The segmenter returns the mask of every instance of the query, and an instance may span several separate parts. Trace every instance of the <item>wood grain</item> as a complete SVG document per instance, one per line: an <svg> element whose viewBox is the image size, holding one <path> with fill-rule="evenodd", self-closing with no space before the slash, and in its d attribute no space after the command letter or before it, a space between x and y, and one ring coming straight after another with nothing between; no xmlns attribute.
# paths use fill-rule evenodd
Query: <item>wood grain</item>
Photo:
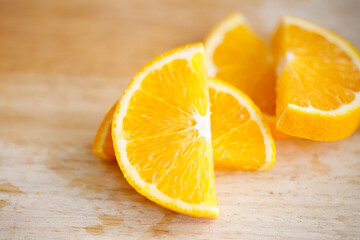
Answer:
<svg viewBox="0 0 360 240"><path fill-rule="evenodd" d="M221 215L220 219L197 219L173 213L155 205L134 191L125 181L118 167L112 163L100 162L91 152L91 144L97 128L108 107L119 97L133 75L140 67L155 56L169 49L186 43L200 41L216 22L230 12L236 10L244 13L262 36L267 37L282 14L287 13L306 18L333 30L351 41L356 47L360 49L360 36L358 25L360 21L360 1L230 1L120 1L114 0L44 1L35 0L31 1L0 1L0 239L118 239L179 238L214 239L218 238L253 239L360 239L360 130L346 140L330 143L324 143L302 140L277 142L277 164L267 173L231 172L215 172Z"/></svg>

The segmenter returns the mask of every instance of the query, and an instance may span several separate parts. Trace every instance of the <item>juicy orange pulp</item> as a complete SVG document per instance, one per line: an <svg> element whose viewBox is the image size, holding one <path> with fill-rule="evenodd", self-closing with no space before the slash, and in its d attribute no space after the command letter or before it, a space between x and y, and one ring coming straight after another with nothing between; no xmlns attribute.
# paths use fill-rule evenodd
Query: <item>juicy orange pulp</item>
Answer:
<svg viewBox="0 0 360 240"><path fill-rule="evenodd" d="M272 167L275 162L275 146L269 129L260 111L247 96L237 89L223 82L216 80L210 80L209 83L210 88L211 116L212 143L215 168L219 170L266 170Z"/></svg>
<svg viewBox="0 0 360 240"><path fill-rule="evenodd" d="M223 41L215 50L212 59L217 69L216 76L217 77L228 82L237 87L246 93L264 113L271 115L275 115L275 77L275 70L272 59L271 51L267 45L261 40L255 34L248 26L243 24L238 26L225 34Z"/></svg>
<svg viewBox="0 0 360 240"><path fill-rule="evenodd" d="M275 58L278 66L279 78L277 89L278 92L276 106L278 129L292 135L317 140L338 140L348 136L357 128L359 115L360 102L358 97L360 89L360 61L359 55L353 47L343 39L328 31L303 20L291 17L286 17L276 32L272 40ZM295 106L300 107L296 114L287 115L294 110L289 107ZM345 108L350 102L354 107ZM351 117L344 117L354 111ZM343 108L343 113L338 112L339 108Z"/></svg>
<svg viewBox="0 0 360 240"><path fill-rule="evenodd" d="M253 31L244 16L234 12L218 23L209 34L205 41L205 47L207 59L207 67L209 76L217 77L235 86L245 93L251 98L264 114L267 121L270 126L273 136L277 139L289 139L293 138L276 130L275 105L276 94L275 90L276 78L275 65L270 47Z"/></svg>
<svg viewBox="0 0 360 240"><path fill-rule="evenodd" d="M260 112L248 97L240 91L230 85L219 80L210 78L209 81L209 92L211 107L211 128L214 164L217 170L267 170L275 163L275 147L268 127ZM107 143L104 147L112 145L112 139L107 139ZM111 159L116 159L114 153L106 155ZM160 113L173 110L172 108L168 109L160 109ZM106 117L103 121L113 121ZM146 105L144 105L145 109L152 110ZM187 127L191 126L194 123L189 122ZM192 131L188 138L193 138ZM187 116L182 116L185 120ZM167 116L158 116L162 118ZM151 147L149 150L151 155Z"/></svg>
<svg viewBox="0 0 360 240"><path fill-rule="evenodd" d="M114 116L112 133L117 160L128 182L139 192L153 201L167 208L184 214L201 217L218 217L217 199L216 195L211 142L208 86L207 82L203 56L203 48L201 44L182 47L164 54L154 60L139 71L119 102Z"/></svg>
<svg viewBox="0 0 360 240"><path fill-rule="evenodd" d="M350 103L356 98L354 92L360 92L360 71L350 56L346 53L337 45L328 41L325 37L294 25L288 25L284 34L284 27L280 28L274 37L274 51L278 60L286 57L291 61L283 70L280 77L287 80L278 82L285 86L280 86L279 89L286 89L286 101L281 101L285 96L280 95L278 108L280 113L285 109L284 103L289 104L294 104L298 106L305 107L311 106L317 109L327 111L338 109L343 105ZM281 90L278 94L282 94Z"/></svg>

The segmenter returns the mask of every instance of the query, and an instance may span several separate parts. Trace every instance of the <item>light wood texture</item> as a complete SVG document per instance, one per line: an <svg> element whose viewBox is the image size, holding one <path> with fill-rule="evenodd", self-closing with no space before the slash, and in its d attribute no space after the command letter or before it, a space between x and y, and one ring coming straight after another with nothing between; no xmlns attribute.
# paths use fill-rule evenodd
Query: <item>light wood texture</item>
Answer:
<svg viewBox="0 0 360 240"><path fill-rule="evenodd" d="M43 1L0 1L0 239L115 239L180 238L213 239L217 238L254 239L360 239L360 130L346 140L330 143L324 143L301 140L277 142L277 163L269 172L261 173L239 172L215 172L221 215L220 219L198 219L173 213L159 207L137 193L126 183L117 165L98 161L91 151L91 144L96 131L106 111L119 97L131 78L140 67L157 55L167 50L187 43L200 41L215 23L230 12L237 10L244 13L262 36L268 36L283 13L287 13L306 18L333 30L351 41L356 47L360 49L360 1L237 1L120 1L116 0L94 1L51 0Z"/></svg>

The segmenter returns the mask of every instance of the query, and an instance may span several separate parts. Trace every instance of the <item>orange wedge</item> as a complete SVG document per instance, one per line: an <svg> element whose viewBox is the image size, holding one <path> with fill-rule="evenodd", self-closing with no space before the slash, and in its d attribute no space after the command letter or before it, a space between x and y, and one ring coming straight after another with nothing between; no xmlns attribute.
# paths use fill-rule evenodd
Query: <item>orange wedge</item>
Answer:
<svg viewBox="0 0 360 240"><path fill-rule="evenodd" d="M296 139L296 137L291 136L280 131L276 128L276 116L274 115L268 115L263 113L263 115L269 127L272 134L272 137L277 140L289 140Z"/></svg>
<svg viewBox="0 0 360 240"><path fill-rule="evenodd" d="M265 171L272 167L275 162L275 145L268 126L260 111L250 98L236 88L222 81L214 79L210 79L209 84L211 108L211 122L213 154L215 169L220 170L238 170Z"/></svg>
<svg viewBox="0 0 360 240"><path fill-rule="evenodd" d="M104 160L115 160L116 158L113 146L113 144L111 132L111 126L113 118L114 113L116 108L116 104L112 106L112 107L107 113L98 130L96 134L95 138L93 142L92 149L93 152L99 159Z"/></svg>
<svg viewBox="0 0 360 240"><path fill-rule="evenodd" d="M275 89L275 81L276 77L272 54L269 47L251 28L244 16L237 13L232 13L215 26L205 40L205 46L208 75L212 77L217 77L225 81L230 83L241 90L251 98L264 114L266 119L271 127L273 134L277 139L287 139L291 137L276 130L275 105L275 100L276 96Z"/></svg>
<svg viewBox="0 0 360 240"><path fill-rule="evenodd" d="M118 163L126 179L138 192L161 206L183 214L199 217L218 217L219 213L215 185L211 140L209 95L204 62L204 50L202 44L194 44L178 48L159 56L142 68L135 76L118 103L113 117L112 128L113 145Z"/></svg>
<svg viewBox="0 0 360 240"><path fill-rule="evenodd" d="M333 141L343 139L349 136L358 128L360 119L360 55L353 46L344 39L330 31L304 20L295 17L285 16L272 39L275 59L278 67L279 76L278 80L276 105L277 129L289 135L320 141Z"/></svg>
<svg viewBox="0 0 360 240"><path fill-rule="evenodd" d="M259 109L247 96L236 88L218 79L209 78L209 92L211 107L211 128L214 164L216 170L238 170L265 171L271 168L275 162L275 145L268 126ZM99 158L104 159L116 160L112 144L112 138L100 138L110 131L111 127L112 115L115 109L115 105L109 111L99 129L96 137L94 141L94 145L98 146L94 152ZM105 141L98 141L98 139L105 139Z"/></svg>

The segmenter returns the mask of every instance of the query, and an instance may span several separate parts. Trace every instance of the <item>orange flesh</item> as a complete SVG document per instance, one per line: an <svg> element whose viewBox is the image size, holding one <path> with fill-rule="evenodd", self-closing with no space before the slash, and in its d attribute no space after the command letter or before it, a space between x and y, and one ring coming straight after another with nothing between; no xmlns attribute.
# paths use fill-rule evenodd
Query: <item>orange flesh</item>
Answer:
<svg viewBox="0 0 360 240"><path fill-rule="evenodd" d="M211 107L211 123L213 154L214 163L216 170L258 170L265 162L266 155L263 135L257 123L250 119L250 115L247 109L243 106L231 95L227 93L218 91L214 88L210 87L209 92ZM179 147L179 153L183 153L181 141L193 141L196 136L196 132L189 128L195 125L194 119L188 118L188 114L178 110L171 105L152 96L143 91L140 91L141 95L149 97L148 99L138 98L136 93L133 98L133 102L137 100L143 102L142 106L128 108L144 117L143 122L133 119L124 120L124 124L136 124L139 136L147 135L155 129L147 129L150 123L156 126L159 131L158 135L166 135L166 132L174 132L181 135L181 139L177 139L172 143L175 147ZM131 146L145 145L143 155L146 149L149 152L144 155L153 156L163 156L163 151L153 152L155 145L162 145L167 146L168 142L174 137L174 134L170 134L162 139L147 143L151 139L146 138L146 141L137 140L129 144L129 154L136 155L136 151L132 152ZM156 173L153 178L149 177L155 172L148 172L147 168L143 165L139 165L140 172L147 172L144 177L148 183L158 182L160 177L163 177L162 173ZM108 156L112 155L112 159L116 160L112 144L112 139L107 137L104 147L104 151L109 152ZM160 120L165 119L168 114L175 116L177 122L182 124L169 126ZM152 114L152 106L153 102L158 107L158 111ZM146 174L149 176L147 180ZM137 160L137 157L132 158ZM148 118L152 115L154 117ZM170 155L174 153L169 152Z"/></svg>
<svg viewBox="0 0 360 240"><path fill-rule="evenodd" d="M256 35L247 25L242 25L233 29L225 34L223 41L215 50L213 56L213 61L217 69L216 77L217 77L230 83L237 87L247 94L264 113L271 115L275 115L275 71L270 50L268 46L260 39Z"/></svg>
<svg viewBox="0 0 360 240"><path fill-rule="evenodd" d="M135 167L141 179L146 182L155 185L163 193L169 197L193 204L204 203L208 205L216 205L217 201L215 189L211 144L210 140L206 140L195 128L197 116L206 116L209 106L208 90L202 54L195 54L190 63L184 59L175 60L150 73L144 77L139 89L132 95L126 115L123 120L123 126L122 131L127 142L126 151L130 164Z"/></svg>
<svg viewBox="0 0 360 240"><path fill-rule="evenodd" d="M111 132L111 125L114 113L116 108L116 103L107 113L105 117L98 130L93 143L92 149L95 155L99 158L103 160L116 160L113 144Z"/></svg>
<svg viewBox="0 0 360 240"><path fill-rule="evenodd" d="M104 140L104 145L103 150L106 156L107 156L111 159L116 159L114 151L112 139L111 132L111 128L110 126L107 132L105 142Z"/></svg>
<svg viewBox="0 0 360 240"><path fill-rule="evenodd" d="M251 119L248 110L238 102L238 100L228 93L222 92L218 92L214 89L210 87L210 97L212 116L211 114L212 134L213 155L215 168L219 170L258 170L265 162L266 154L265 150L264 137L257 123Z"/></svg>
<svg viewBox="0 0 360 240"><path fill-rule="evenodd" d="M275 57L280 65L287 53L293 54L293 60L286 64L279 78L279 82L277 88L278 92L277 105L277 112L279 116L286 108L288 104L292 104L303 107L312 107L320 110L327 111L338 109L343 105L352 102L355 97L354 92L360 91L360 71L348 54L338 46L317 33L306 30L295 25L290 25L286 26L282 25L277 31L273 38L273 42Z"/></svg>

